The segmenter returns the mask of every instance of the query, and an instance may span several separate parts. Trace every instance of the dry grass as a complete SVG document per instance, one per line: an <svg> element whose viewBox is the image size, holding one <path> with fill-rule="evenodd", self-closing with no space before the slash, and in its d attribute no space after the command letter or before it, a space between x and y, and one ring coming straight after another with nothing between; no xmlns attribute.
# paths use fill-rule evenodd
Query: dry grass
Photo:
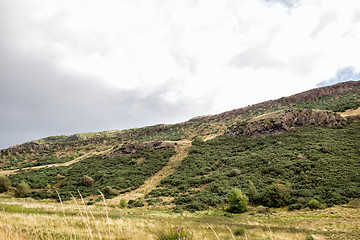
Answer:
<svg viewBox="0 0 360 240"><path fill-rule="evenodd" d="M289 212L284 209L277 209L275 213L265 215L256 212L256 208L247 213L239 215L225 215L220 212L181 213L176 214L171 212L145 210L147 209L124 209L102 206L86 206L80 198L67 203L43 202L25 199L0 198L0 239L145 239L156 239L158 234L169 229L173 226L183 226L193 234L195 239L202 239L206 240L219 239L229 240L238 239L303 239L310 234L316 239L360 239L360 209L338 206L324 210L312 211L305 210ZM245 227L245 236L234 236L233 231L239 227Z"/></svg>

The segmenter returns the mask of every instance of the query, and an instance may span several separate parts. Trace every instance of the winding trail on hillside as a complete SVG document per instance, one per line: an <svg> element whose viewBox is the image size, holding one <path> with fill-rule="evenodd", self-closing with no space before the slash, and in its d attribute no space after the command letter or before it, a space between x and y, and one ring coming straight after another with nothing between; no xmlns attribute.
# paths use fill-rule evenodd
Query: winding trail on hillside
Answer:
<svg viewBox="0 0 360 240"><path fill-rule="evenodd" d="M44 168L53 167L68 166L81 161L87 158L91 157L95 155L99 155L106 154L112 150L112 148L106 150L98 152L91 152L83 155L70 161L62 163L58 163L45 165L30 167L28 167L20 169L4 170L0 170L0 176L4 176L22 173L22 172L30 170L35 170Z"/></svg>
<svg viewBox="0 0 360 240"><path fill-rule="evenodd" d="M175 146L176 154L171 157L168 164L155 174L146 180L143 185L133 191L122 194L112 199L108 200L109 203L114 204L118 203L122 199L127 201L131 199L144 198L146 194L150 192L154 189L160 184L161 180L170 175L173 174L180 165L182 161L188 154L189 150L191 146L191 141L187 140L177 141Z"/></svg>

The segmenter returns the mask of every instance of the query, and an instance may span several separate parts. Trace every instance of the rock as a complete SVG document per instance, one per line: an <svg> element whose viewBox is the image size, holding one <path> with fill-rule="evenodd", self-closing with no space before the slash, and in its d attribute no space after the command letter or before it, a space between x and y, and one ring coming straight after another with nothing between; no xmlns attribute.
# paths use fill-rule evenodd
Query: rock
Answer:
<svg viewBox="0 0 360 240"><path fill-rule="evenodd" d="M225 133L226 135L239 137L246 136L250 137L253 136L261 136L274 134L278 134L289 131L296 128L313 125L320 126L318 125L333 127L344 123L344 119L338 114L332 112L320 110L310 110L290 109L288 110L283 110L273 113L268 114L255 118L247 123L246 124L242 123L236 124L230 127Z"/></svg>

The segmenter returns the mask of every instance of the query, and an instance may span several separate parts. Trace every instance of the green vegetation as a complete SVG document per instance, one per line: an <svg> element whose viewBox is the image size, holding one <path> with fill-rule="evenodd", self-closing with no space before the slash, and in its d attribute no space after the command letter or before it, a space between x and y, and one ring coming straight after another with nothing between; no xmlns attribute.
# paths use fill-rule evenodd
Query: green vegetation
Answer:
<svg viewBox="0 0 360 240"><path fill-rule="evenodd" d="M59 199L55 191L45 189L48 184L57 188L63 200L70 199L70 193L76 196L78 195L77 190L79 190L84 197L94 194L95 195L99 194L98 189L105 190L104 194L108 197L112 196L116 193L123 193L138 188L148 178L160 170L168 162L170 157L175 153L174 148L170 148L155 150L139 150L133 155L110 158L106 156L94 156L72 165L68 167L53 167L30 171L23 174L11 175L9 177L14 185L18 184L22 181L26 181L32 189L42 189L44 190L28 193L35 198L50 198ZM142 158L147 160L138 164L136 160Z"/></svg>
<svg viewBox="0 0 360 240"><path fill-rule="evenodd" d="M247 211L248 199L242 192L240 189L235 188L231 190L227 197L228 199L229 207L227 210L228 212L235 213L242 213Z"/></svg>
<svg viewBox="0 0 360 240"><path fill-rule="evenodd" d="M219 208L222 204L227 202L227 194L231 188L236 187L244 191L250 198L251 204L260 204L271 207L275 207L296 204L298 199L307 202L314 199L329 206L345 203L351 198L360 197L360 164L359 160L360 152L360 122L355 122L345 127L338 128L316 127L310 127L302 128L276 136L272 136L253 138L244 138L221 137L205 142L194 142L187 157L183 160L181 165L175 173L162 180L160 189L156 189L149 193L149 197L170 196L175 197L174 202L178 207L192 211L202 210L211 207ZM241 171L241 175L233 174L233 168ZM325 145L328 151L323 151Z"/></svg>
<svg viewBox="0 0 360 240"><path fill-rule="evenodd" d="M30 190L30 189L28 184L24 182L22 182L18 184L15 190L15 193L17 197L26 197Z"/></svg>
<svg viewBox="0 0 360 240"><path fill-rule="evenodd" d="M5 192L9 190L11 186L11 180L10 182L9 178L5 177L0 177L0 193L3 192Z"/></svg>

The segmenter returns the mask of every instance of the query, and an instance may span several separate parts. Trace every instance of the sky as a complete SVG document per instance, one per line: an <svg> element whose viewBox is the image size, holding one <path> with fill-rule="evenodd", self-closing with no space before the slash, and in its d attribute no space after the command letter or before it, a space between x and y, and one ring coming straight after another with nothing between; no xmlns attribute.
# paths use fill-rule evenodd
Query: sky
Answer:
<svg viewBox="0 0 360 240"><path fill-rule="evenodd" d="M218 113L336 83L360 78L360 0L136 0L51 0L0 0L0 149L48 136L140 127L163 123L168 124L186 121L195 116Z"/></svg>

